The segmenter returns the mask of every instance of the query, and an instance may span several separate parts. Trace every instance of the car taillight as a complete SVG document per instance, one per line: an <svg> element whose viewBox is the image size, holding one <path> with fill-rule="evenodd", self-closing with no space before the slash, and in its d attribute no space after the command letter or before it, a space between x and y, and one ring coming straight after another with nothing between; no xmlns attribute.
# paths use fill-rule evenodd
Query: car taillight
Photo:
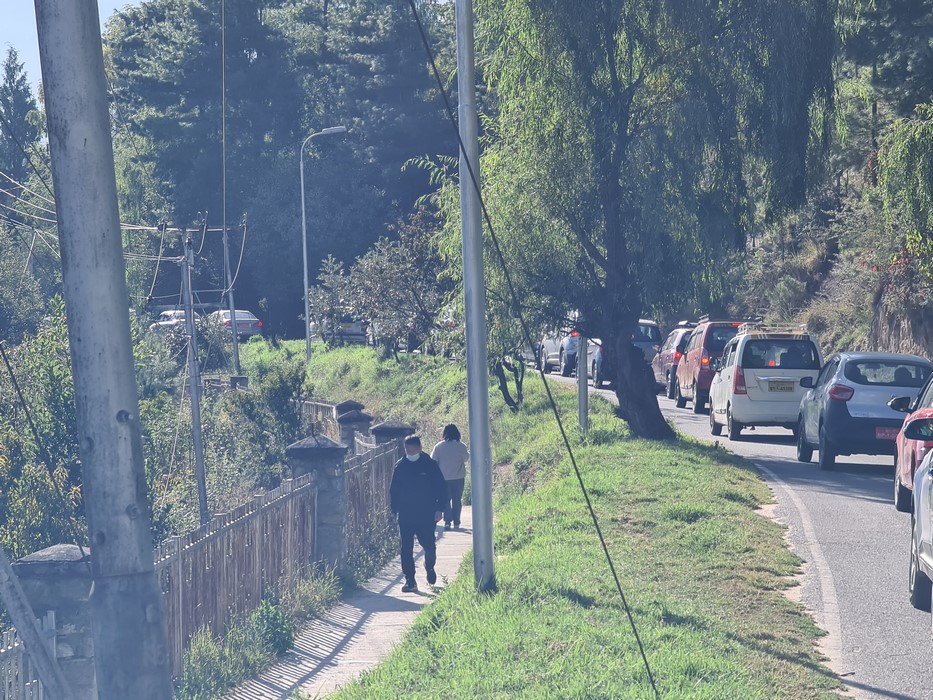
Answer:
<svg viewBox="0 0 933 700"><path fill-rule="evenodd" d="M681 352L677 351L674 355L674 359L673 357L674 362L678 362L682 357L683 356Z"/></svg>
<svg viewBox="0 0 933 700"><path fill-rule="evenodd" d="M258 327L262 327L263 325L264 324L260 321L258 321L257 324Z"/></svg>
<svg viewBox="0 0 933 700"><path fill-rule="evenodd" d="M841 401L848 401L854 396L854 389L848 386L840 384L834 384L828 389L828 394L831 399Z"/></svg>
<svg viewBox="0 0 933 700"><path fill-rule="evenodd" d="M577 337L579 336L579 332L577 331L573 331L570 333L571 337Z"/></svg>
<svg viewBox="0 0 933 700"><path fill-rule="evenodd" d="M747 395L747 389L744 374L741 368L737 366L735 370L733 392L737 395Z"/></svg>
<svg viewBox="0 0 933 700"><path fill-rule="evenodd" d="M701 360L700 358L701 369L709 369L711 359L708 353L705 349L702 351Z"/></svg>
<svg viewBox="0 0 933 700"><path fill-rule="evenodd" d="M229 321L225 321L224 324L225 327L229 327L232 325L231 321L227 320Z"/></svg>

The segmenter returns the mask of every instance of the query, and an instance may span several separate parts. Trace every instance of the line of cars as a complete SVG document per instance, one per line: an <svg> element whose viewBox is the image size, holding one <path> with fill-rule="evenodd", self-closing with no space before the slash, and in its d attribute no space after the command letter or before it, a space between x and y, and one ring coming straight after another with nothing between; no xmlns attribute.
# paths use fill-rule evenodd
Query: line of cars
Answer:
<svg viewBox="0 0 933 700"><path fill-rule="evenodd" d="M897 510L912 513L909 571L909 600L914 607L930 612L933 595L933 362L913 354L872 352L838 352L824 362L817 342L801 327L770 328L759 323L705 320L686 335L680 328L673 330L652 363L656 379L683 409L689 400L697 413L708 400L711 434L720 435L725 429L730 439L738 439L742 430L763 426L784 426L796 436L796 456L800 462L810 462L816 450L819 469L832 469L838 456L855 454L894 455L893 502ZM660 357L666 351L671 359Z"/></svg>
<svg viewBox="0 0 933 700"><path fill-rule="evenodd" d="M250 312L245 310L235 310L232 314L229 309L222 309L212 312L205 317L195 314L197 323L217 324L223 327L231 337L233 333L233 322L235 318L238 339L245 340L255 335L263 335L263 322ZM155 333L163 333L184 332L185 322L185 311L177 309L168 309L159 313L154 323L149 326L149 330Z"/></svg>

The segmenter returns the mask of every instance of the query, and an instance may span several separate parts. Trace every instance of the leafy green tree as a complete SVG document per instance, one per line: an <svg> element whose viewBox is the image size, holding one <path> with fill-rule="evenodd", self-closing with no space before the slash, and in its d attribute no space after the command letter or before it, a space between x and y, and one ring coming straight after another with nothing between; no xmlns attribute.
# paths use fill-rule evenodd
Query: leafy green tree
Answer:
<svg viewBox="0 0 933 700"><path fill-rule="evenodd" d="M498 187L508 191L523 182L520 204L507 203L495 217L531 258L550 260L554 272L542 276L559 282L551 286L533 285L534 294L548 299L558 318L579 310L585 335L601 338L613 360L620 412L637 436L664 437L672 435L659 410L643 358L630 341L639 318L648 308L661 309L677 294L700 300L721 294L717 262L742 243L753 216L751 187L773 213L804 198L811 164L820 153L832 96L832 62L835 45L833 4L824 0L755 3L633 2L594 0L585 9L555 0L512 0L477 4L487 57L485 76L498 93L502 152L494 155L499 168L484 167L488 200L499 203ZM534 261L530 270L548 266Z"/></svg>
<svg viewBox="0 0 933 700"><path fill-rule="evenodd" d="M38 107L24 70L24 64L18 60L18 54L14 48L8 47L6 56L0 69L0 146L0 169L19 183L25 183L28 173L28 163L22 149L31 147L38 138L40 133L38 115ZM0 187L10 189L9 182L4 182Z"/></svg>

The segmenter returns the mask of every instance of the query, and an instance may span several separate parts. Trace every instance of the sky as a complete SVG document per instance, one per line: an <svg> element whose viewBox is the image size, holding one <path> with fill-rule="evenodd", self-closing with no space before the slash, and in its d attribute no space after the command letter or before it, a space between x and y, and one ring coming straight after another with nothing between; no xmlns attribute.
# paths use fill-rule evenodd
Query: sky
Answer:
<svg viewBox="0 0 933 700"><path fill-rule="evenodd" d="M19 55L19 60L24 63L29 82L35 90L41 78L35 19L34 0L0 0L0 57L5 58L8 46L14 47ZM98 4L102 26L115 9L131 4L139 4L126 0L100 0Z"/></svg>

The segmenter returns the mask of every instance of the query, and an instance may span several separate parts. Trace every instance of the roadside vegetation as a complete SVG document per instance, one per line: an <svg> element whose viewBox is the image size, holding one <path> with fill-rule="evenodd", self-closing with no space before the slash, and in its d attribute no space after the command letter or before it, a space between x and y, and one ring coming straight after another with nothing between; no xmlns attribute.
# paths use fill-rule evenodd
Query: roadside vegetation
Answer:
<svg viewBox="0 0 933 700"><path fill-rule="evenodd" d="M572 439L661 693L668 698L833 698L840 683L822 663L813 643L820 633L803 609L782 595L801 565L782 540L782 528L756 511L772 499L766 486L745 461L686 439L661 444L632 438L606 401L594 398L588 439L572 428ZM428 608L389 659L336 696L341 699L415 697L584 697L649 698L650 691L637 649L537 378L529 378L523 410L515 414L497 399L493 403L498 592L483 596L473 590L471 562L464 561L459 578ZM448 420L465 425L465 377L460 367L437 358L411 356L381 361L372 349L341 349L324 352L322 347L313 358L308 372L317 393L338 399L354 397L381 415L416 422L426 436ZM572 392L557 388L561 412L572 425L576 407Z"/></svg>

